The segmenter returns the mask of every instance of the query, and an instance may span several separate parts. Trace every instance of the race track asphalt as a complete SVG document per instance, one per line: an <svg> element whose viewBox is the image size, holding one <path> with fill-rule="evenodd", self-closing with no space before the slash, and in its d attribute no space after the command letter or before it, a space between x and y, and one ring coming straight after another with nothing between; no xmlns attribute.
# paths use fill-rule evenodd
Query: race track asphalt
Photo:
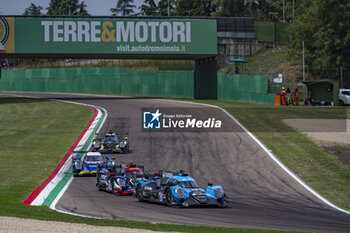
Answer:
<svg viewBox="0 0 350 233"><path fill-rule="evenodd" d="M116 154L117 162L125 162L144 163L145 170L156 172L160 169L175 170L183 169L191 176L195 178L201 187L205 188L208 182L222 185L228 198L228 208L170 208L162 205L138 202L136 198L121 196L114 196L106 192L99 192L95 185L96 177L76 177L59 202L56 207L61 210L79 214L104 218L143 221L155 223L170 223L195 225L303 231L334 232L350 232L350 216L326 205L298 183L273 161L261 147L230 118L223 112L212 109L214 115L222 120L229 129L225 132L142 132L141 127L141 109L145 107L160 107L188 108L201 114L203 106L197 104L141 98L126 98L80 95L65 94L17 93L27 96L34 96L44 98L53 98L96 105L105 108L109 114L102 131L111 129L128 132L132 152L128 154ZM210 110L206 109L204 114L211 115Z"/></svg>

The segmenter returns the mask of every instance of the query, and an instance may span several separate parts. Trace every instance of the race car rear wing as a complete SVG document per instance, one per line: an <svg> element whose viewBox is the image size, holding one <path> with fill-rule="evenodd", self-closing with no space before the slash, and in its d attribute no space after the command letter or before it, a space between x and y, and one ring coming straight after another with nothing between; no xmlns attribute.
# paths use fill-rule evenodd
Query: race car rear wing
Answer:
<svg viewBox="0 0 350 233"><path fill-rule="evenodd" d="M128 133L113 133L117 136L128 136ZM109 133L97 133L96 135L95 133L95 138L99 136L104 136Z"/></svg>
<svg viewBox="0 0 350 233"><path fill-rule="evenodd" d="M151 178L156 177L160 177L160 174L158 173L152 173L144 172L144 174L134 174L134 178L139 178L146 177Z"/></svg>
<svg viewBox="0 0 350 233"><path fill-rule="evenodd" d="M136 164L134 164L131 162L129 163L121 162L121 164L117 165L116 169L117 168L124 168L133 167L137 167L143 169L144 169L144 164L140 165Z"/></svg>
<svg viewBox="0 0 350 233"><path fill-rule="evenodd" d="M107 168L109 172L117 173L116 172L116 167L117 169L116 161L115 157L105 157L106 160L105 160L103 164L99 165L97 163L97 171L99 172L105 168Z"/></svg>
<svg viewBox="0 0 350 233"><path fill-rule="evenodd" d="M90 152L91 151L73 151L71 155L74 155L72 156L73 160L77 158L76 154L77 155L78 155ZM81 157L80 155L79 157Z"/></svg>
<svg viewBox="0 0 350 233"><path fill-rule="evenodd" d="M79 153L86 153L91 151L73 151L72 154Z"/></svg>
<svg viewBox="0 0 350 233"><path fill-rule="evenodd" d="M168 171L164 170L160 170L159 173L159 174L161 178L161 185L164 185L168 179L172 177L173 176L180 174L184 174L184 172L185 171L181 170L178 172Z"/></svg>

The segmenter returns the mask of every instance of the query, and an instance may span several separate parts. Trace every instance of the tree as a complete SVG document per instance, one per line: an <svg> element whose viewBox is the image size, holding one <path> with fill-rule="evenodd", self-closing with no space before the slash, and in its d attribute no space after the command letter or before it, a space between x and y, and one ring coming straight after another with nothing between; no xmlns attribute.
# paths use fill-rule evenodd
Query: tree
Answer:
<svg viewBox="0 0 350 233"><path fill-rule="evenodd" d="M298 13L293 24L292 23L288 29L289 37L289 51L290 55L296 58L301 57L302 41L305 41L305 61L313 73L325 77L327 73L331 70L337 69L341 66L346 69L350 69L350 5L348 0L330 0L326 1L320 0L309 0L302 3L302 8L298 8Z"/></svg>
<svg viewBox="0 0 350 233"><path fill-rule="evenodd" d="M210 16L212 13L216 11L216 10L212 3L212 0L202 0L200 6L202 9L202 16Z"/></svg>
<svg viewBox="0 0 350 233"><path fill-rule="evenodd" d="M48 8L45 8L48 10L47 15L89 15L89 14L86 9L86 5L84 1L80 2L79 4L79 0L51 0Z"/></svg>
<svg viewBox="0 0 350 233"><path fill-rule="evenodd" d="M87 6L83 0L78 6L78 10L77 15L89 15L89 14L86 9L87 7Z"/></svg>
<svg viewBox="0 0 350 233"><path fill-rule="evenodd" d="M160 0L158 3L158 15L161 16L168 16L168 1L169 3L169 15L174 15L174 10L175 0Z"/></svg>
<svg viewBox="0 0 350 233"><path fill-rule="evenodd" d="M144 0L144 4L143 4L138 8L141 10L141 14L144 15L149 16L156 15L157 13L157 6L154 0Z"/></svg>
<svg viewBox="0 0 350 233"><path fill-rule="evenodd" d="M212 3L216 10L212 15L215 16L227 17L231 16L234 17L238 17L247 16L247 10L246 5L244 0L213 0L213 2Z"/></svg>
<svg viewBox="0 0 350 233"><path fill-rule="evenodd" d="M134 13L133 7L134 9L136 6L131 4L135 3L134 2L134 0L118 0L115 8L111 8L110 11L111 11L113 16L122 15L122 16L126 16L131 14Z"/></svg>
<svg viewBox="0 0 350 233"><path fill-rule="evenodd" d="M269 21L279 22L283 20L283 1L285 0L259 0L259 4L258 9L257 16L260 20Z"/></svg>
<svg viewBox="0 0 350 233"><path fill-rule="evenodd" d="M267 21L281 21L283 17L282 15L283 13L283 0L247 0L246 5L248 13L249 12L248 16L253 17L258 20Z"/></svg>
<svg viewBox="0 0 350 233"><path fill-rule="evenodd" d="M31 3L29 7L25 9L24 13L22 14L25 15L30 15L32 16L35 15L33 16L38 15L42 15L41 10L44 8L41 6L36 6L35 4Z"/></svg>
<svg viewBox="0 0 350 233"><path fill-rule="evenodd" d="M212 6L212 0L199 0L195 1L181 0L177 0L174 12L176 16L210 16L212 12L216 11L215 10Z"/></svg>
<svg viewBox="0 0 350 233"><path fill-rule="evenodd" d="M283 0L198 0L194 1L184 0L178 0L174 1L171 1L171 7L170 5L172 11L171 15L182 16L207 16L230 17L253 17L259 20L270 21L282 21L283 7ZM159 14L163 16L167 14L167 0L160 0L158 4ZM287 1L286 5L287 19L292 19L292 1Z"/></svg>
<svg viewBox="0 0 350 233"><path fill-rule="evenodd" d="M175 13L176 16L198 16L199 14L198 9L199 11L199 9L195 7L196 1L181 0L177 0L176 2Z"/></svg>
<svg viewBox="0 0 350 233"><path fill-rule="evenodd" d="M206 6L209 7L209 11L212 16L231 17L253 17L258 20L271 21L282 21L283 5L283 0L210 0L212 1L206 0L205 1L201 0L197 1L198 2L207 2ZM205 9L205 5L200 7ZM207 4L210 3L210 5Z"/></svg>

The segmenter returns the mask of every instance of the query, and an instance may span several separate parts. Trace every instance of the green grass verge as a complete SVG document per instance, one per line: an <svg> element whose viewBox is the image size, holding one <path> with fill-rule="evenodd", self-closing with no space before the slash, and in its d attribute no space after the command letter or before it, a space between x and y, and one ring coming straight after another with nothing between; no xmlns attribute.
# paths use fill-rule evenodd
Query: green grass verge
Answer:
<svg viewBox="0 0 350 233"><path fill-rule="evenodd" d="M350 167L340 161L337 156L318 146L309 138L290 127L281 120L286 119L304 118L309 119L350 119L350 107L331 107L278 106L226 101L219 101L215 100L211 101L195 101L219 106L227 110L235 117L249 130L256 136L286 165L309 185L319 193L333 203L346 210L350 210Z"/></svg>
<svg viewBox="0 0 350 233"><path fill-rule="evenodd" d="M0 96L0 158L5 162L0 163L0 167L3 177L0 181L0 215L6 215L12 213L20 213L27 210L21 203L26 199L31 192L43 182L54 169L73 143L78 137L93 114L91 109L81 106L59 102Z"/></svg>
<svg viewBox="0 0 350 233"><path fill-rule="evenodd" d="M99 226L113 226L146 229L161 231L196 232L275 232L277 231L261 230L239 229L215 227L205 227L162 224L153 224L144 222L126 221L92 219L68 215L56 212L46 207L41 207L28 206L21 204L31 192L45 180L74 142L94 113L91 109L81 106L59 102L4 96L0 96L0 148L0 157L2 161L0 164L0 170L2 173L2 179L0 179L0 216L5 216L27 218L42 220L59 221L89 224Z"/></svg>

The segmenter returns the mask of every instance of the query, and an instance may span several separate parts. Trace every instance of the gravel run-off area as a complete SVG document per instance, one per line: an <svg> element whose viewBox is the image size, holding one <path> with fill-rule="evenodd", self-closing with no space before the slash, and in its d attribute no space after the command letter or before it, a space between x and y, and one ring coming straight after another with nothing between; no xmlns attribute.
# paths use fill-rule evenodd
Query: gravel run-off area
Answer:
<svg viewBox="0 0 350 233"><path fill-rule="evenodd" d="M102 233L152 233L157 231L152 231L148 230L116 227L111 227L93 226L85 224L67 223L63 222L47 221L43 221L30 219L26 219L11 217L0 217L0 232L7 233L24 233L22 232L31 233L36 233L40 232L51 233L97 233L95 232Z"/></svg>
<svg viewBox="0 0 350 233"><path fill-rule="evenodd" d="M350 165L350 120L332 119L285 119L284 122L290 126L301 132L305 134L310 138L318 145L326 149L330 152L338 156L343 163Z"/></svg>

